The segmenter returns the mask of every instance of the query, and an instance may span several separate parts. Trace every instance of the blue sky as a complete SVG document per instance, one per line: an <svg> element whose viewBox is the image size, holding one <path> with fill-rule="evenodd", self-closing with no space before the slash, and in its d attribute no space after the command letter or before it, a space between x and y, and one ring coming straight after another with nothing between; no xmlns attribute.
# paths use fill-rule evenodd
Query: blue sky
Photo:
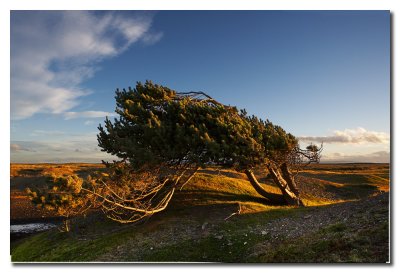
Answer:
<svg viewBox="0 0 400 273"><path fill-rule="evenodd" d="M209 11L111 12L41 12L37 11L19 12L13 11L11 18L11 162L97 162L111 158L97 148L96 128L106 115L112 116L115 108L114 93L116 88L134 86L136 81L150 80L180 91L204 91L223 103L245 108L250 113L272 121L298 137L303 144L324 142L323 162L389 162L390 147L390 13L386 11Z"/></svg>

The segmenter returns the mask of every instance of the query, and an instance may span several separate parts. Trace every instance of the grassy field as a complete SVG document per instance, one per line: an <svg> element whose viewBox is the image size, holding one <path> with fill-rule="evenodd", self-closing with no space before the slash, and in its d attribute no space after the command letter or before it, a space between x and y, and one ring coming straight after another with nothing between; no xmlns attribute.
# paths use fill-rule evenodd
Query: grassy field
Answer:
<svg viewBox="0 0 400 273"><path fill-rule="evenodd" d="M302 195L307 206L302 208L286 206L272 206L257 194L243 174L230 170L202 169L183 190L176 193L167 210L150 218L147 222L135 225L115 223L107 219L100 213L94 212L86 217L74 220L72 232L63 233L55 229L13 242L11 248L12 261L184 261L207 262L260 262L275 263L301 262L386 262L389 258L388 236L389 164L346 164L330 165L320 164L311 166L297 175ZM11 164L11 222L26 221L33 219L50 219L55 215L45 214L31 205L24 191L27 186L43 186L47 175L51 173L75 173L83 177L102 166L93 164L35 165ZM269 180L261 180L268 191L279 193L279 189ZM224 220L241 206L241 213ZM263 172L259 170L258 175L263 176Z"/></svg>

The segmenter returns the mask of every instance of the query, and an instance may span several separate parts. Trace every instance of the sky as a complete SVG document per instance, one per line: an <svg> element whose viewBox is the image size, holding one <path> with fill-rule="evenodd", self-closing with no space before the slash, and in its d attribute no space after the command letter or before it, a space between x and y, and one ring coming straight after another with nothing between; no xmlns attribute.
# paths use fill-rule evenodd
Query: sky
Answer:
<svg viewBox="0 0 400 273"><path fill-rule="evenodd" d="M390 162L390 12L384 11L123 11L11 11L11 114L10 142L11 162L20 163L99 162L114 159L97 147L97 127L106 117L114 117L115 103L114 96L116 88L133 87L137 81L149 80L182 92L202 90L222 103L245 108L248 113L271 121L298 137L302 145L325 143L321 162Z"/></svg>

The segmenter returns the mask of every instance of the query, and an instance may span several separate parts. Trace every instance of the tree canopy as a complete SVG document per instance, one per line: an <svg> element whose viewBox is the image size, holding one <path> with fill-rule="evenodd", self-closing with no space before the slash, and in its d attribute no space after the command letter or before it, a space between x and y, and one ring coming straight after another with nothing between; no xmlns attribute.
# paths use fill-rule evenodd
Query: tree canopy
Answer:
<svg viewBox="0 0 400 273"><path fill-rule="evenodd" d="M98 137L99 145L102 150L128 161L134 169L149 168L163 164L173 166L178 163L187 162L201 166L212 164L227 166L232 166L238 169L244 169L274 161L289 155L298 145L297 139L279 126L273 124L269 121L264 121L254 116L248 116L244 110L239 111L236 107L223 105L202 92L179 93L168 88L146 81L145 85L137 82L136 89L116 90L117 112L120 116L113 121L106 119L104 129L100 124Z"/></svg>

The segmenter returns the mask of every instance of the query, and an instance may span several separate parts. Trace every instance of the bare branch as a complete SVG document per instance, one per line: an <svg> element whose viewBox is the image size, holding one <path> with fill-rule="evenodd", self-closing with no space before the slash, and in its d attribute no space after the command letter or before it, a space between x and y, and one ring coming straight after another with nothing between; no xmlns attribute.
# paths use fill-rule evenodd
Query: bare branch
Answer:
<svg viewBox="0 0 400 273"><path fill-rule="evenodd" d="M235 212L230 215L224 219L226 221L227 220L233 216L241 213L241 206L239 202L238 205L238 211Z"/></svg>

